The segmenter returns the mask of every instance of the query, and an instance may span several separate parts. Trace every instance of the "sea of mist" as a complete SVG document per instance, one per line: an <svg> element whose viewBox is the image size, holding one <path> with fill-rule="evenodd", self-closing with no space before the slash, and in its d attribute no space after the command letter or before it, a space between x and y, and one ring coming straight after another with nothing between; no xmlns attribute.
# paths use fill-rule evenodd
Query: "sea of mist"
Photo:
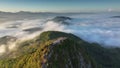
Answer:
<svg viewBox="0 0 120 68"><path fill-rule="evenodd" d="M119 16L120 14L120 13L85 13L80 13L76 14L68 14L64 15L64 14L61 16L67 16L73 19L71 20L66 21L69 22L69 25L58 23L59 22L50 21L50 19L52 19L56 16L60 16L60 14L53 14L55 15L49 14L52 16L44 16L44 13L42 16L38 15L36 19L36 15L30 15L27 17L31 16L35 16L33 17L28 18L24 16L24 19L20 18L22 15L19 18L19 15L17 20L17 14L15 17L16 18L14 21L13 19L11 20L5 21L1 23L0 24L0 37L8 36L12 36L17 38L17 41L13 42L10 42L14 44L4 45L0 45L0 53L6 52L5 51L5 46L9 46L9 49L13 50L16 45L17 47L16 42L18 43L18 41L22 41L34 38L35 37L41 33L45 31L60 31L68 33L71 33L76 35L84 40L89 42L92 43L98 43L105 46L120 47L120 18L113 18L113 16ZM14 16L12 17L14 18ZM43 19L42 17L43 15Z"/></svg>

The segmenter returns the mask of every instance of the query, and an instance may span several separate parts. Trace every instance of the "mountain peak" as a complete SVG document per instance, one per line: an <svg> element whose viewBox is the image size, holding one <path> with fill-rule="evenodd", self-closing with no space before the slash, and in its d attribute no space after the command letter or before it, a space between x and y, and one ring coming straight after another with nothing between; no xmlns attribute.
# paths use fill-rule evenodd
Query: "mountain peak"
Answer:
<svg viewBox="0 0 120 68"><path fill-rule="evenodd" d="M94 43L90 43L86 42L78 37L72 34L68 33L61 32L55 31L47 31L40 34L40 35L35 38L34 39L23 42L22 43L17 46L19 46L16 50L8 53L10 54L4 55L4 57L0 59L0 68L118 68L120 67L119 62L119 57L120 55L118 54L120 51L120 49L111 49L102 47L98 44ZM7 56L7 60L6 58Z"/></svg>
<svg viewBox="0 0 120 68"><path fill-rule="evenodd" d="M43 47L45 48L42 49L43 54L43 58L41 59L43 59L42 64L41 62L43 68L79 68L77 67L82 68L93 68L92 63L92 62L89 57L89 60L87 56L86 58L86 55L83 54L85 50L79 47L77 43L74 41L68 38L62 37L59 38L48 45Z"/></svg>

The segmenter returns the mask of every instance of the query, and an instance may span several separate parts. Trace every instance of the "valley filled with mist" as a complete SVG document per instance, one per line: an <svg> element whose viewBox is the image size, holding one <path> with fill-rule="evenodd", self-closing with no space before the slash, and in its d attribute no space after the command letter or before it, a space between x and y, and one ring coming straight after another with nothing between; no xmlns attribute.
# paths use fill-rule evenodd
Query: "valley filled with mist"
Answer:
<svg viewBox="0 0 120 68"><path fill-rule="evenodd" d="M74 34L78 36L86 41L93 43L98 43L107 46L118 46L119 48L120 42L120 34L119 36L120 30L120 18L118 17L117 18L113 16L118 16L118 14L120 13L37 13L23 12L13 13L1 12L0 15L0 21L4 21L5 22L0 22L0 37L8 36L12 36L17 38L20 39L25 39L32 38L36 36L42 32L47 31L60 31L68 33L70 33ZM55 16L66 16L72 19L64 20L68 23L66 24L60 22L62 21L55 21L53 18L57 17Z"/></svg>
<svg viewBox="0 0 120 68"><path fill-rule="evenodd" d="M116 57L118 61L119 60L119 55L118 55L120 48L119 50L120 44L120 18L119 13L110 12L106 13L46 13L38 12L40 13L26 12L23 11L14 13L8 12L0 12L0 56L2 59L6 56L9 56L9 58L15 58L22 55L23 56L25 51L27 52L31 55L36 52L37 48L39 48L40 47L33 46L32 54L31 52L29 53L29 49L30 47L31 49L33 44L38 46L39 43L41 45L40 48L44 48L41 46L44 45L48 48L48 44L51 46L54 44L57 45L59 45L59 41L63 40L63 43L66 39L66 43L64 43L65 45L69 44L74 45L77 47L76 45L86 45L84 46L83 47L83 52L85 48L86 49L85 54L87 54L87 53L94 58L95 58L95 63L92 62L94 61L90 59L92 58L88 58L89 61L83 61L84 66L86 66L88 62L88 67L84 67L87 68L92 68L94 65L91 64L99 65L95 67L93 68L114 68L115 65L116 67L117 68L119 68L120 67L117 62L117 61L115 61L113 57L117 56ZM99 60L99 58L104 58L111 55L115 55L114 56L111 56L110 59L112 58L113 63L109 64L102 62L105 60ZM17 59L14 60L15 64L17 64ZM20 49L24 51L21 51L19 50L19 47L23 47ZM109 59L106 59L106 62L109 62ZM98 58L98 54L100 53L100 56ZM44 34L44 32L47 32L47 31L49 32ZM18 68L20 68L19 65L18 63ZM50 32L48 31L54 31L52 32L48 33ZM65 32L63 33L58 33L60 32ZM75 44L70 43L72 42L75 43ZM86 59L86 57L84 57L82 58ZM1 61L0 62L5 62L3 61L5 60ZM17 52L16 50L18 50L18 54ZM44 63L42 66L44 67ZM73 46L71 49L74 48ZM60 44L61 46L62 44L62 43ZM113 51L113 52L110 51L114 50ZM78 51L76 52L75 50L76 54ZM22 60L23 59L19 58L20 59ZM70 61L70 59L67 60ZM57 65L56 63L55 67ZM97 67L99 66L100 64L100 67ZM53 43L51 44L48 43ZM29 47L24 47L27 46ZM97 50L100 50L100 52L99 51ZM51 60L52 61L53 57ZM10 62L12 65L11 61ZM3 66L4 68L4 63ZM40 34L40 38L39 36ZM44 40L44 44L43 42ZM93 48L93 52L92 50ZM90 63L90 67L89 65ZM28 67L29 68L29 64Z"/></svg>

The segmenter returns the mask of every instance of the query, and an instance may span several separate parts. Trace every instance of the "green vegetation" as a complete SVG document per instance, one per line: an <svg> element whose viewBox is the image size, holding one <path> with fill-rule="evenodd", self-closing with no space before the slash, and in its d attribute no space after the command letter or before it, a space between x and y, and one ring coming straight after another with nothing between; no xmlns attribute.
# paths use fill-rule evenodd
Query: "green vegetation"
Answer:
<svg viewBox="0 0 120 68"><path fill-rule="evenodd" d="M105 48L99 45L100 44L90 43L86 42L81 39L77 37L72 34L62 33L64 32L50 31L46 31L48 32L43 32L42 34L38 36L34 39L26 41L21 43L18 48L17 51L10 52L10 54L5 55L3 59L2 57L0 60L0 68L45 68L43 67L50 68L85 68L120 68L119 61L120 63L120 49L118 48ZM58 40L61 38L65 37L65 39ZM60 41L59 42L55 43L56 41Z"/></svg>
<svg viewBox="0 0 120 68"><path fill-rule="evenodd" d="M73 18L62 16L57 16L51 20L60 24L70 25L68 24L71 24L65 21L67 20L71 20Z"/></svg>

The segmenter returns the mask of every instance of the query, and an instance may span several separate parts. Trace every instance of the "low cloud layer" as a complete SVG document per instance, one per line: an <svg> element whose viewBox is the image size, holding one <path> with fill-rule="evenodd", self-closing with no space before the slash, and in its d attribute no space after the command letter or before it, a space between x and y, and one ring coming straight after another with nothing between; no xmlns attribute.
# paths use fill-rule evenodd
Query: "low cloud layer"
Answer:
<svg viewBox="0 0 120 68"><path fill-rule="evenodd" d="M120 47L120 19L112 18L109 17L113 15L108 14L104 15L106 14L89 14L87 15L79 15L71 16L71 18L73 18L70 22L69 20L70 25L61 24L53 21L46 21L49 19L40 19L26 20L12 21L0 24L0 37L7 36L13 36L18 38L18 40L24 40L31 39L38 35L42 32L47 31L60 31L70 33L72 33L78 36L86 41L87 41L91 43L97 43L107 46L115 46ZM32 30L32 28L39 28L37 27L41 28L39 31L38 29L34 32L28 32ZM4 47L2 44L0 47L0 53L4 51ZM12 49L12 47L15 47L14 45L15 45L14 43L13 45L11 48ZM25 30L25 29L30 29L26 31ZM50 19L52 19L51 17Z"/></svg>

